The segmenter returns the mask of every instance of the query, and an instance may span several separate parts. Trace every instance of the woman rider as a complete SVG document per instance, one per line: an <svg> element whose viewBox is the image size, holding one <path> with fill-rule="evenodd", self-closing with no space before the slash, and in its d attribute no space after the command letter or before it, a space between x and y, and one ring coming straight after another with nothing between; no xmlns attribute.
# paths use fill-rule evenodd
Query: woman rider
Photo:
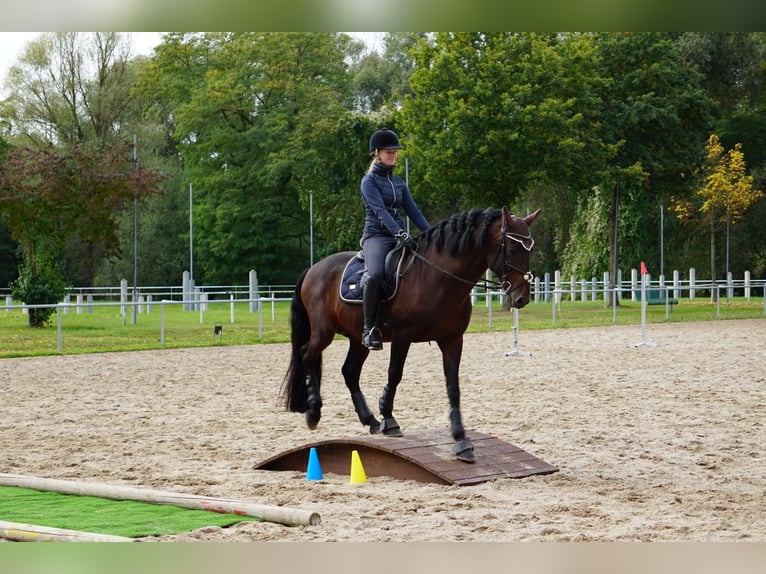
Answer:
<svg viewBox="0 0 766 574"><path fill-rule="evenodd" d="M360 191L365 204L365 223L361 241L367 268L363 291L363 307L364 319L362 344L370 350L382 350L382 341L377 324L377 316L384 278L384 269L386 254L399 244L411 249L417 249L416 241L406 232L400 210L404 212L421 232L429 228L428 222L416 204L406 183L397 175L393 173L397 160L398 150L402 148L397 133L387 128L383 128L373 132L369 142L369 152L373 157L367 172L361 180Z"/></svg>

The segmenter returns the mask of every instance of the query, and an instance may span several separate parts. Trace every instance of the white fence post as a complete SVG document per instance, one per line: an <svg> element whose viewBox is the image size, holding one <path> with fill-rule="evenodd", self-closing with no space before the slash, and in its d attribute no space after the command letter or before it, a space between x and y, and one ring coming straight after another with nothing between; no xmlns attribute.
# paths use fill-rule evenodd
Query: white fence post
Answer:
<svg viewBox="0 0 766 574"><path fill-rule="evenodd" d="M632 267L631 272L631 301L638 301L637 291L638 277L638 270Z"/></svg>
<svg viewBox="0 0 766 574"><path fill-rule="evenodd" d="M259 290L257 274L256 270L249 270L249 297L250 301L249 306L250 313L256 312L257 308L257 300L259 297Z"/></svg>
<svg viewBox="0 0 766 574"><path fill-rule="evenodd" d="M727 274L727 299L732 299L734 295L733 284L733 276L731 271L730 270Z"/></svg>
<svg viewBox="0 0 766 574"><path fill-rule="evenodd" d="M593 276L591 280L591 300L594 302L598 300L598 282L597 277Z"/></svg>
<svg viewBox="0 0 766 574"><path fill-rule="evenodd" d="M689 299L693 301L696 297L696 268L689 268Z"/></svg>
<svg viewBox="0 0 766 574"><path fill-rule="evenodd" d="M126 279L122 279L120 282L120 312L124 319L126 315L127 291L128 283Z"/></svg>

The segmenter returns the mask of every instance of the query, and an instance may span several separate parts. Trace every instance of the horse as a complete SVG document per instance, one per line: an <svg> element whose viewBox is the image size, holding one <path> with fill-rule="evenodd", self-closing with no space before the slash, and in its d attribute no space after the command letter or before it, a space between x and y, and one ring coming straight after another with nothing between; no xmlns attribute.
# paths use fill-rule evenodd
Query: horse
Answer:
<svg viewBox="0 0 766 574"><path fill-rule="evenodd" d="M390 343L388 378L378 404L381 421L372 413L359 386L362 367L370 352L361 342L363 315L361 306L343 300L339 295L342 275L348 262L358 252L346 251L329 255L303 271L297 281L290 309L291 339L291 358L280 392L286 411L305 413L306 425L314 431L320 421L322 404L320 389L322 374L322 354L338 334L348 338L349 346L341 371L360 422L373 434L404 436L393 414L395 393L403 375L404 364L412 343L435 341L441 351L449 408L450 431L454 442L452 453L458 460L469 463L476 462L472 442L465 432L460 407L459 369L464 337L472 312L471 291L489 268L500 281L485 280L485 284L497 287L506 295L510 306L520 309L529 303L532 274L529 269L529 258L534 242L528 228L540 213L539 209L523 218L515 216L505 206L501 208L474 209L451 215L416 237L417 248L404 253L397 272L398 284L394 298L382 301L378 321L384 343Z"/></svg>

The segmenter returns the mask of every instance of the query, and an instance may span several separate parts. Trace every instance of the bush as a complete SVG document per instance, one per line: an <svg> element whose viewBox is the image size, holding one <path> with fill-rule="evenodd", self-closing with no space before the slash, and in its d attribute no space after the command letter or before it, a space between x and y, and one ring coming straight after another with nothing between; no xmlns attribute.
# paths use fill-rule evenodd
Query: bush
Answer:
<svg viewBox="0 0 766 574"><path fill-rule="evenodd" d="M10 284L12 296L28 305L54 305L60 302L64 296L68 287L61 272L54 265L38 265L35 271L28 263L24 263L19 270L19 277ZM46 308L32 308L28 309L29 327L42 327L48 323L55 309L53 306Z"/></svg>

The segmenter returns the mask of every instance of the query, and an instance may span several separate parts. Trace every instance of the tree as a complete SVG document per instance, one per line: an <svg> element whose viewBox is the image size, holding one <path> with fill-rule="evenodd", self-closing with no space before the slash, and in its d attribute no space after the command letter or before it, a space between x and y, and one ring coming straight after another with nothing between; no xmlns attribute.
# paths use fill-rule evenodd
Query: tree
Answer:
<svg viewBox="0 0 766 574"><path fill-rule="evenodd" d="M680 200L675 203L674 209L681 221L696 221L710 230L710 269L712 282L716 282L716 234L722 227L736 224L743 220L745 213L753 203L763 196L763 191L753 189L753 177L747 173L743 154L739 143L727 152L723 148L716 133L709 137L706 149L707 162L702 169L702 185L696 190L696 202ZM711 295L714 302L718 292L712 289Z"/></svg>
<svg viewBox="0 0 766 574"><path fill-rule="evenodd" d="M0 214L14 239L23 249L23 264L14 293L28 304L52 304L58 302L66 284L56 263L65 243L76 235L84 244L103 243L109 251L115 249L117 244L114 221L115 215L135 198L156 192L160 178L157 174L133 165L129 147L108 147L98 153L77 147L70 153L57 152L51 145L43 148L13 148L4 163L0 164ZM50 308L30 311L29 322L31 326L42 326L50 314Z"/></svg>
<svg viewBox="0 0 766 574"><path fill-rule="evenodd" d="M250 269L257 269L263 281L292 283L301 268L308 264L309 200L312 194L317 200L349 190L345 176L348 166L333 154L350 99L345 49L351 38L341 33L208 33L168 35L156 51L156 57L139 80L146 97L155 97L173 113L173 135L183 160L185 177L194 185L195 279L211 283L241 282Z"/></svg>
<svg viewBox="0 0 766 574"><path fill-rule="evenodd" d="M426 39L425 33L401 32L389 32L384 35L384 48L382 53L375 51L363 51L360 56L353 52L351 72L352 76L352 92L354 100L354 109L364 113L378 112L384 106L399 107L405 95L410 94L409 78L415 69L415 62L411 55L412 50L420 39Z"/></svg>
<svg viewBox="0 0 766 574"><path fill-rule="evenodd" d="M61 153L77 155L81 149L97 153L111 147L131 143L137 135L141 141L154 130L143 123L138 100L132 97L130 89L134 81L136 64L132 59L127 35L109 32L87 33L44 33L27 45L19 60L10 70L7 84L9 96L0 107L0 115L7 124L15 144L36 147L55 146ZM84 285L93 284L100 265L114 250L98 242L83 243L78 235L70 235L60 251L57 263L68 279ZM132 216L128 244L132 253Z"/></svg>
<svg viewBox="0 0 766 574"><path fill-rule="evenodd" d="M715 103L715 112L720 119L751 108L760 83L759 70L762 64L762 49L755 34L746 32L686 32L669 35L678 45L682 57L687 65L696 69L702 74L701 86Z"/></svg>
<svg viewBox="0 0 766 574"><path fill-rule="evenodd" d="M609 261L599 261L599 268L610 267L613 280L617 277L620 259L634 262L645 260L652 264L659 208L672 194L683 195L690 191L690 175L703 159L704 142L711 126L710 101L701 87L701 76L697 71L685 65L675 43L657 33L608 33L596 35L600 76L604 79L598 123L601 141L618 149L605 171L595 193L608 195L597 200L607 207L609 230L607 241Z"/></svg>
<svg viewBox="0 0 766 574"><path fill-rule="evenodd" d="M85 33L67 32L45 33L27 45L18 63L10 68L8 82L10 94L4 105L3 114L10 122L16 132L22 134L27 141L37 145L52 143L66 148L86 145L98 148L118 143L125 137L122 131L125 123L132 77L130 64L130 47L124 34L109 32Z"/></svg>
<svg viewBox="0 0 766 574"><path fill-rule="evenodd" d="M597 137L598 112L600 108L595 48L590 36L581 34L439 33L431 40L421 40L414 53L418 67L411 77L412 95L405 97L399 119L408 157L412 158L414 186L425 209L435 217L470 207L493 205L513 205L527 190L536 189L533 208L544 201L553 208L545 212L553 233L566 233L569 224L558 225L560 218L569 218L579 190L593 186L611 152Z"/></svg>

